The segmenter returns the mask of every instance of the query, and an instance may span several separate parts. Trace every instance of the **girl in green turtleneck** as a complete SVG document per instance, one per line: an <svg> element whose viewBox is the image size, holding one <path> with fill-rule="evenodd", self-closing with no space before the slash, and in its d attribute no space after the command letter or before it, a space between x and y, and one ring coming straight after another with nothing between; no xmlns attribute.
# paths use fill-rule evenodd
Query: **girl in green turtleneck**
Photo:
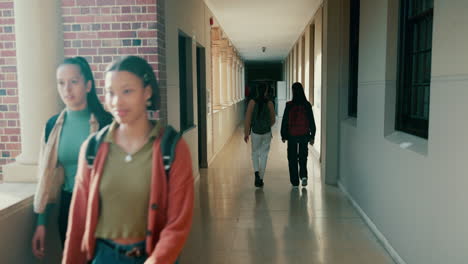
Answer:
<svg viewBox="0 0 468 264"><path fill-rule="evenodd" d="M64 244L67 228L69 207L74 186L78 155L81 144L90 134L110 123L112 119L111 115L104 110L96 94L95 83L91 69L86 59L79 57L65 59L57 69L57 88L61 98L66 107L61 113L50 118L47 123L42 143L39 161L38 180L39 180L34 203L34 210L38 215L36 230L32 240L32 246L33 254L38 258L43 258L45 254L46 221L50 207L57 202L60 203L58 224L61 242Z"/></svg>

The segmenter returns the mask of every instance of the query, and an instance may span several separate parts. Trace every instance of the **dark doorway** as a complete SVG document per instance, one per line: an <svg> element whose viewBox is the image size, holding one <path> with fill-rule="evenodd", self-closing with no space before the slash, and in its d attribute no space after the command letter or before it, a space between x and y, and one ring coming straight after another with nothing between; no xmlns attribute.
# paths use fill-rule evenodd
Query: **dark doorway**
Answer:
<svg viewBox="0 0 468 264"><path fill-rule="evenodd" d="M179 71L180 93L180 129L183 133L191 129L195 126L194 123L194 119L193 90L193 79L192 74L193 70L192 65L192 41L190 37L182 32L179 32Z"/></svg>
<svg viewBox="0 0 468 264"><path fill-rule="evenodd" d="M197 44L196 54L197 61L197 89L198 97L197 95L198 115L198 146L199 168L208 168L207 153L207 113L206 90L206 61L205 48Z"/></svg>
<svg viewBox="0 0 468 264"><path fill-rule="evenodd" d="M271 90L270 98L273 102L275 106L275 110L278 110L276 106L278 105L276 95L278 94L277 87L277 81L283 81L283 66L282 62L272 61L249 61L245 63L246 79L246 84L249 91L249 97L252 98L256 96L256 88L259 83L266 83ZM248 103L248 100L245 101Z"/></svg>

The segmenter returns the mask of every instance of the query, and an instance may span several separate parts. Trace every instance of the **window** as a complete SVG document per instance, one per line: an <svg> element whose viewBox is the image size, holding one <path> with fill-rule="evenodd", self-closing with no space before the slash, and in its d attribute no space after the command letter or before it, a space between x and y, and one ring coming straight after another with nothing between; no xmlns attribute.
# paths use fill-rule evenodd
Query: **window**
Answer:
<svg viewBox="0 0 468 264"><path fill-rule="evenodd" d="M192 42L191 38L180 32L179 37L179 70L180 92L180 130L185 131L194 126L193 91L192 64Z"/></svg>
<svg viewBox="0 0 468 264"><path fill-rule="evenodd" d="M396 129L424 138L428 138L429 109L431 66L432 44L433 18L433 0L402 0L400 7L400 38L399 49L397 106Z"/></svg>
<svg viewBox="0 0 468 264"><path fill-rule="evenodd" d="M350 0L350 18L349 57L349 67L348 100L348 116L357 117L357 110L358 76L358 69L359 47L359 31L360 9L360 0Z"/></svg>
<svg viewBox="0 0 468 264"><path fill-rule="evenodd" d="M314 92L315 84L315 33L315 24L311 24L309 28L310 32L310 37L309 50L310 48L309 57L309 101L313 107L315 96L314 97L315 90Z"/></svg>

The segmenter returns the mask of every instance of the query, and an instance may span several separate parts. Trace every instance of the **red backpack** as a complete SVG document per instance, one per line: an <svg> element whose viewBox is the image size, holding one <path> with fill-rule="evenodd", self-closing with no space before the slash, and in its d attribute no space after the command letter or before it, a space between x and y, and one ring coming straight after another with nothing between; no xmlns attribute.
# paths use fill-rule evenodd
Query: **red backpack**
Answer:
<svg viewBox="0 0 468 264"><path fill-rule="evenodd" d="M309 124L309 120L306 113L306 105L300 104L301 105L293 104L292 104L288 117L289 118L288 127L288 131L289 135L294 136L299 136L308 135L310 129Z"/></svg>

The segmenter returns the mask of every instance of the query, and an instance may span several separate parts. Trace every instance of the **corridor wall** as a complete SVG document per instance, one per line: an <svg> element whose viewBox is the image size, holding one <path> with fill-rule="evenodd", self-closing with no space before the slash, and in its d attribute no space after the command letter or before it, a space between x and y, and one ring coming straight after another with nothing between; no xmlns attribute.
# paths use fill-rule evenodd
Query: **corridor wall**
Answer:
<svg viewBox="0 0 468 264"><path fill-rule="evenodd" d="M396 259L401 263L412 263L437 264L444 263L459 264L466 263L468 252L465 246L468 242L467 230L468 212L466 208L468 179L465 160L468 155L468 124L466 120L468 92L468 54L465 49L468 45L467 17L468 1L434 1L432 51L432 66L430 96L429 137L424 139L395 130L395 112L397 81L398 21L398 1L382 0L361 0L359 61L358 110L356 124L350 122L340 115L340 173L339 184L373 224Z"/></svg>
<svg viewBox="0 0 468 264"><path fill-rule="evenodd" d="M208 162L212 161L216 155L229 140L243 119L243 101L235 102L229 105L224 106L220 109L215 110L211 107L212 81L211 49L210 18L216 19L213 14L207 6L202 0L172 0L166 2L166 51L168 87L167 91L168 105L168 122L179 129L180 120L179 79L178 42L179 31L187 35L192 39L193 69L196 69L196 46L199 45L205 48L206 72L206 83L207 105L201 107L206 107L207 113L207 152ZM199 121L197 117L198 106L197 101L196 72L194 70L193 75L194 84L193 87L193 95L194 127L184 132L184 138L188 141L192 155L194 172L198 172L198 127Z"/></svg>

